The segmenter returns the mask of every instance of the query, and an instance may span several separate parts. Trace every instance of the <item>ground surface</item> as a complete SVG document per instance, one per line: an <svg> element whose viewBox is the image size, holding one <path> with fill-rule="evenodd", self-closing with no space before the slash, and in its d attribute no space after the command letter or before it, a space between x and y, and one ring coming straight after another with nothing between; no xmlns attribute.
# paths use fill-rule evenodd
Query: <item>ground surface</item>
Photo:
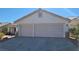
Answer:
<svg viewBox="0 0 79 59"><path fill-rule="evenodd" d="M69 40L64 38L42 38L38 37L40 38L25 37L16 37L18 38L14 38L1 42L0 43L0 50L3 51L71 51L76 50L77 47Z"/></svg>

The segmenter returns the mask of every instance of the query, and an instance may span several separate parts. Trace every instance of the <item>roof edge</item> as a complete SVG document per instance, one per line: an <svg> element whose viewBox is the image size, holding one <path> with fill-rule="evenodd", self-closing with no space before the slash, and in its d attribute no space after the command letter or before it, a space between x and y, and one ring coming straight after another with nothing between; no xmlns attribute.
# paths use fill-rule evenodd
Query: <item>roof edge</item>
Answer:
<svg viewBox="0 0 79 59"><path fill-rule="evenodd" d="M13 22L15 23L26 17L27 17L35 13L40 10L42 9L40 8L36 10L35 10L28 14L22 17L21 17L15 21Z"/></svg>
<svg viewBox="0 0 79 59"><path fill-rule="evenodd" d="M44 10L40 8L36 9L38 10L33 11L30 13L20 18L13 22L16 23L24 18L29 16L35 13L40 10L42 10L46 12L52 14L50 15L54 15L61 18L68 20L69 20L71 19L61 16L56 14L48 11L46 10Z"/></svg>

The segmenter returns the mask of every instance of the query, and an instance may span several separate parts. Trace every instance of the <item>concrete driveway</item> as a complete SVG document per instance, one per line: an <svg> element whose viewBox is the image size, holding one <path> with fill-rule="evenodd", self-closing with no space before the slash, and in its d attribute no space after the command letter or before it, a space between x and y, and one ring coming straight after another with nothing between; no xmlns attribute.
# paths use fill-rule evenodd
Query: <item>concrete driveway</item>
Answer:
<svg viewBox="0 0 79 59"><path fill-rule="evenodd" d="M48 38L44 37L38 37L34 38L30 37L15 37L17 38L13 38L2 42L0 42L0 51L73 51L76 47L74 44L67 39L65 38L52 38L46 37Z"/></svg>

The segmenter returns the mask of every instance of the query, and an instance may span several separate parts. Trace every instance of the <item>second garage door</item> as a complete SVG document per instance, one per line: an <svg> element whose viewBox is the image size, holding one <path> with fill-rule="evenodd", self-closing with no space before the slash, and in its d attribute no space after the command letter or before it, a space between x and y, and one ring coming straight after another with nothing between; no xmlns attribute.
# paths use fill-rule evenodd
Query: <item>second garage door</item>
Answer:
<svg viewBox="0 0 79 59"><path fill-rule="evenodd" d="M46 24L35 24L34 27L34 35L37 37L64 37L64 24L62 23L50 23Z"/></svg>

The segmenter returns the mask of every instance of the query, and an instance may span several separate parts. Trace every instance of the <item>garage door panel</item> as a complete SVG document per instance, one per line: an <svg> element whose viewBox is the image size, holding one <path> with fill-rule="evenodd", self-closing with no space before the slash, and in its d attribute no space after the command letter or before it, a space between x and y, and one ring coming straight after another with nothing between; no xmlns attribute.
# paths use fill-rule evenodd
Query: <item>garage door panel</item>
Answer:
<svg viewBox="0 0 79 59"><path fill-rule="evenodd" d="M31 24L24 24L22 25L21 26L21 36L33 36L33 32L32 34L33 30L33 25Z"/></svg>
<svg viewBox="0 0 79 59"><path fill-rule="evenodd" d="M63 37L64 33L63 34L64 30L63 32L64 27L63 29L63 24L57 24L53 23L55 24L35 24L35 36L44 37Z"/></svg>

